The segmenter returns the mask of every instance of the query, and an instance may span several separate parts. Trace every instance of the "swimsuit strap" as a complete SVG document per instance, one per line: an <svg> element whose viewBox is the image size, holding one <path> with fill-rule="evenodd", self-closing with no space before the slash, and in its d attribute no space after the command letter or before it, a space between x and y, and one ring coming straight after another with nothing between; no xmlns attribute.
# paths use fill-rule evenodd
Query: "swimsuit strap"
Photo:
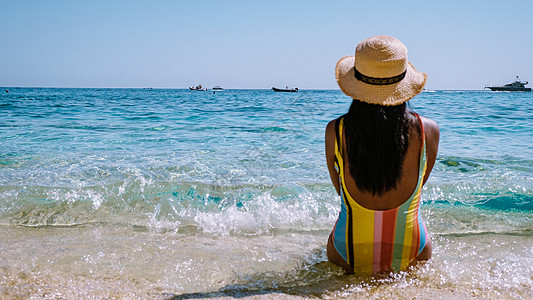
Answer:
<svg viewBox="0 0 533 300"><path fill-rule="evenodd" d="M343 125L344 117L339 117L335 122L335 132L336 136L335 141L335 156L336 158L334 163L338 174L340 175L341 171L341 166L343 166L342 144L342 139Z"/></svg>
<svg viewBox="0 0 533 300"><path fill-rule="evenodd" d="M421 154L421 156L424 154L425 157L425 155L425 153L423 153L422 153L425 149L425 132L424 128L423 123L420 117L417 113L413 112L413 113L417 118L421 128L421 140L422 142L420 150ZM424 156L424 160L425 158Z"/></svg>

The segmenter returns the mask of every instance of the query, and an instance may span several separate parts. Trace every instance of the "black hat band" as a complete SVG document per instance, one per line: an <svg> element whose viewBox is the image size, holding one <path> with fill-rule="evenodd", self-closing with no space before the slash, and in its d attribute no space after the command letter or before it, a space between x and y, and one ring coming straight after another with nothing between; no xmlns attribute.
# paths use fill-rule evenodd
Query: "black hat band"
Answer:
<svg viewBox="0 0 533 300"><path fill-rule="evenodd" d="M356 79L362 82L372 85L391 85L400 82L406 75L407 70L402 73L399 75L393 77L383 78L379 78L371 77L361 74L354 66L354 75Z"/></svg>

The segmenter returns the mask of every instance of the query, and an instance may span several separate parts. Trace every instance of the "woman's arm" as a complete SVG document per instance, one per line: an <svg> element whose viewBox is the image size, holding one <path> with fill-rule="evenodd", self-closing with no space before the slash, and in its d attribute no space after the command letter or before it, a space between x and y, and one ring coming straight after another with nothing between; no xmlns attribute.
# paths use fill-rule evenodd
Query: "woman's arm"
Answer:
<svg viewBox="0 0 533 300"><path fill-rule="evenodd" d="M335 152L335 140L336 136L335 129L335 124L336 120L331 120L328 124L326 128L325 135L325 152L328 169L330 176L332 182L338 194L340 195L340 188L339 177L336 169L335 168L335 159L336 161Z"/></svg>

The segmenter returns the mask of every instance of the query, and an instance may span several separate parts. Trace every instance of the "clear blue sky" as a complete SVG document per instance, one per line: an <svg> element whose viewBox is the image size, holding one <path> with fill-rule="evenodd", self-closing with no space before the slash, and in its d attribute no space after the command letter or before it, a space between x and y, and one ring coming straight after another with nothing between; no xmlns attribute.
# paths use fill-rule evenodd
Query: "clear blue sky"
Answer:
<svg viewBox="0 0 533 300"><path fill-rule="evenodd" d="M533 83L533 1L456 0L438 1L229 1L110 1L0 0L0 86L107 87L142 87L183 88L200 83L207 87L218 85L228 88L269 88L273 86L292 86L311 89L337 89L333 68L340 57L352 54L357 43L364 38L379 34L396 36L408 46L410 60L418 70L428 73L427 89L482 89L484 85L511 82L517 75Z"/></svg>

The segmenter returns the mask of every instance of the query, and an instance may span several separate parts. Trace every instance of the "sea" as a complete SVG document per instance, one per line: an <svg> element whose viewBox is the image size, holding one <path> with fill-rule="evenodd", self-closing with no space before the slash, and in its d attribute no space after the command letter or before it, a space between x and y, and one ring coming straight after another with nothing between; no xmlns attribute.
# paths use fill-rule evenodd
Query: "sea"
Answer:
<svg viewBox="0 0 533 300"><path fill-rule="evenodd" d="M296 93L276 93L270 90L191 91L182 89L54 88L2 88L0 92L0 299L196 299L214 298L293 299L533 299L533 93L477 91L425 91L408 102L410 109L439 123L441 134L439 152L433 171L423 190L421 211L433 241L433 259L403 272L374 275L345 275L341 269L327 261L326 243L340 210L340 200L331 184L324 155L324 133L327 122L347 112L352 100L337 90L301 90Z"/></svg>

